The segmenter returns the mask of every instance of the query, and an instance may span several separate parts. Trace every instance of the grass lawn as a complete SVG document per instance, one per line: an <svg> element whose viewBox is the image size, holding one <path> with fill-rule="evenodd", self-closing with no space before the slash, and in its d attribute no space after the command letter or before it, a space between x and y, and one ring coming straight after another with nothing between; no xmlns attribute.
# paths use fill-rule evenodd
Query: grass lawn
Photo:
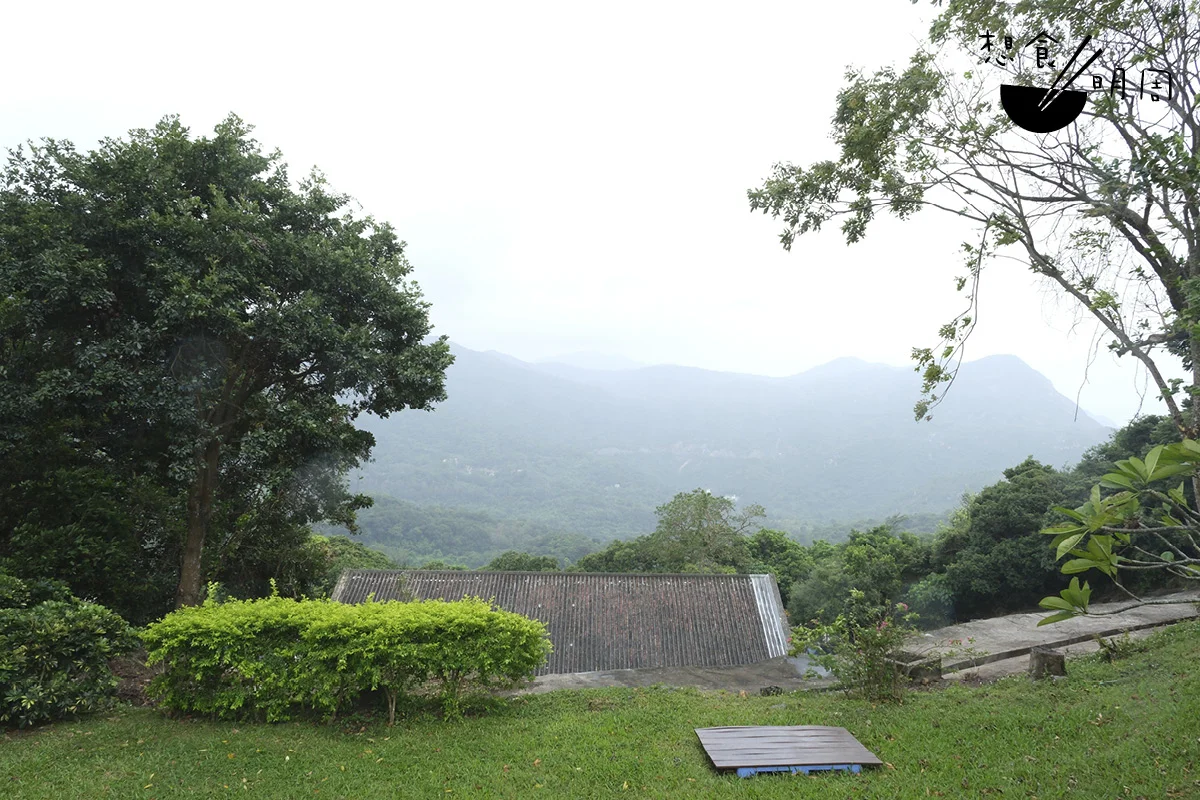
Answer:
<svg viewBox="0 0 1200 800"><path fill-rule="evenodd" d="M482 715L449 724L428 716L404 719L391 729L374 719L344 720L324 727L310 723L270 725L167 720L155 711L126 707L87 719L5 734L0 745L0 798L148 798L222 796L277 798L508 797L779 797L864 798L982 797L1025 798L1200 798L1200 623L1183 623L1145 640L1147 649L1106 665L1093 656L1069 662L1067 680L1032 684L1022 676L983 687L914 693L899 707L872 706L830 694L797 693L773 698L663 688L563 691L502 701ZM713 771L692 728L744 724L818 724L844 726L888 765L859 774L766 775L745 779Z"/></svg>

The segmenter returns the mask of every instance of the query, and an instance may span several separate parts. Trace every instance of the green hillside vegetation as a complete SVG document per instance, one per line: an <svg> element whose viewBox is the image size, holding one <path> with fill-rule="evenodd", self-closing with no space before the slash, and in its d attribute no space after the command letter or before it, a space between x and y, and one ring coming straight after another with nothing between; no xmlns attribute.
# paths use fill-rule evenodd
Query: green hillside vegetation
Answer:
<svg viewBox="0 0 1200 800"><path fill-rule="evenodd" d="M1154 444L1172 441L1175 434L1169 420L1147 416L1114 433L1109 442L1090 449L1074 468L1060 471L1029 458L1004 472L1004 479L967 497L935 534L903 531L896 521L862 531L852 531L844 541L819 540L806 547L784 533L752 524L763 517L763 508L752 506L738 511L734 502L699 489L678 495L657 511L659 522L653 533L627 540L620 540L579 560L571 569L605 572L769 572L775 575L793 623L816 619L828 623L844 611L851 589L863 591L870 606L905 601L928 627L1035 607L1044 596L1059 592L1069 584L1042 529L1062 517L1052 510L1056 505L1073 508L1086 500L1093 484L1111 469L1112 462L1145 452ZM1126 587L1139 592L1176 585L1177 581L1159 572L1140 572L1127 580ZM1099 596L1114 591L1109 582L1102 583Z"/></svg>
<svg viewBox="0 0 1200 800"><path fill-rule="evenodd" d="M364 415L360 422L375 435L374 459L356 472L356 485L369 494L435 507L477 511L494 518L533 522L601 541L640 535L654 527L653 508L675 494L699 486L766 506L772 527L818 539L857 521L883 520L893 515L941 515L966 491L977 491L1028 454L1055 467L1076 462L1087 448L1105 440L1111 431L1083 414L1044 377L1013 356L998 356L964 364L955 386L957 402L940 410L931 423L913 424L911 406L920 389L920 377L910 370L844 359L783 379L665 366L620 370L591 370L552 364L529 364L499 353L483 353L454 345L455 362L446 373L448 400L428 414L400 414L385 420Z"/></svg>
<svg viewBox="0 0 1200 800"><path fill-rule="evenodd" d="M362 543L403 565L416 566L433 561L441 561L473 568L481 567L507 551L516 550L552 557L564 565L573 563L583 556L602 547L603 543L577 533L564 532L545 523L498 518L485 512L421 505L378 495L372 506L359 512L357 520ZM331 532L336 529L325 527L320 530Z"/></svg>
<svg viewBox="0 0 1200 800"><path fill-rule="evenodd" d="M809 541L769 526L765 508L745 507L701 489L681 493L657 510L657 523L650 533L605 544L578 535L555 533L545 524L501 521L481 512L430 508L385 497L359 515L363 545L388 555L396 565L403 567L541 570L559 568L598 572L766 572L774 574L793 622L832 620L843 610L851 588L863 590L871 603L908 602L926 627L1032 608L1044 597L1068 586L1041 529L1058 519L1050 510L1056 506L1074 507L1085 499L1092 485L1118 460L1147 451L1152 445L1173 441L1174 429L1164 417L1144 417L1113 433L1108 442L1089 448L1076 466L1062 471L1028 458L1003 472L1003 479L966 497L935 526L936 515L924 515L915 530L903 516L875 524L832 527L830 535ZM1136 591L1176 585L1159 575L1136 576L1127 585ZM1112 587L1102 581L1099 596L1112 596ZM696 535L685 535L689 524Z"/></svg>

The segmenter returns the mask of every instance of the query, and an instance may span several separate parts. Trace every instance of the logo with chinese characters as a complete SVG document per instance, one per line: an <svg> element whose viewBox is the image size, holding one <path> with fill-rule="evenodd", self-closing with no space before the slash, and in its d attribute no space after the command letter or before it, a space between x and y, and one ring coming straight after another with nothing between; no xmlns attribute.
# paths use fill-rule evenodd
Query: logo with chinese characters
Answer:
<svg viewBox="0 0 1200 800"><path fill-rule="evenodd" d="M1106 93L1130 100L1134 93L1123 66L1114 66L1108 74L1092 74L1087 71L1104 52L1103 48L1095 49L1081 67L1074 66L1091 42L1092 36L1086 36L1060 70L1053 51L1060 41L1044 31L1019 48L1015 47L1013 36L1000 37L988 32L981 34L983 62L1003 67L1020 64L1026 58L1035 59L1036 69L1055 76L1048 87L1026 86L1006 83L1001 85L1001 104L1009 118L1019 127L1032 133L1049 133L1063 129L1075 121L1084 110L1090 93ZM1169 101L1173 98L1174 82L1169 71L1157 69L1142 69L1137 95L1138 100L1149 98L1150 102Z"/></svg>

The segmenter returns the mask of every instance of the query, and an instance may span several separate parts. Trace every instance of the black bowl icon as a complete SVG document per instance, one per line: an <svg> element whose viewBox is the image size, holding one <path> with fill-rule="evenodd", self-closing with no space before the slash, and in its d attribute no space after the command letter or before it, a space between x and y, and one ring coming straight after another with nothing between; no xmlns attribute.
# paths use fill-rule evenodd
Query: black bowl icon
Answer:
<svg viewBox="0 0 1200 800"><path fill-rule="evenodd" d="M1005 84L1001 84L1001 102L1006 113L1015 124L1028 131L1038 133L1046 133L1060 130L1073 122L1081 114L1087 99L1086 92L1075 90L1063 90L1044 108L1039 106L1049 90L1044 88Z"/></svg>

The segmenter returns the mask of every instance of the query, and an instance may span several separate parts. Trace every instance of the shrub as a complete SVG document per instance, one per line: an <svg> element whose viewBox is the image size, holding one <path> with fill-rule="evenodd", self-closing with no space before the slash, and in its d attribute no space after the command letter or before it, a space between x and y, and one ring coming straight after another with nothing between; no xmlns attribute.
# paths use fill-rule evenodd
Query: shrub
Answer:
<svg viewBox="0 0 1200 800"><path fill-rule="evenodd" d="M810 661L828 670L838 679L840 687L849 695L859 696L870 701L897 701L902 698L907 679L895 661L895 657L905 640L916 632L912 625L917 615L906 612L908 607L901 603L892 608L868 604L863 591L851 590L846 610L830 624L815 624L793 630L791 655L809 653Z"/></svg>
<svg viewBox="0 0 1200 800"><path fill-rule="evenodd" d="M30 592L26 583L18 578L4 573L0 573L0 609L17 608L24 608L28 605L30 598Z"/></svg>
<svg viewBox="0 0 1200 800"><path fill-rule="evenodd" d="M328 600L294 600L275 596L261 600L216 602L179 610L147 628L148 664L164 663L164 672L151 683L150 692L168 709L232 718L252 716L283 722L299 711L317 712L330 716L358 701L365 693L382 689L387 699L390 724L400 695L422 691L437 694L448 717L458 715L463 692L503 685L532 676L551 650L543 623L497 609L482 600L369 603L351 606Z"/></svg>
<svg viewBox="0 0 1200 800"><path fill-rule="evenodd" d="M944 573L934 573L927 576L909 588L904 597L909 607L919 618L921 628L937 628L953 623L955 619L954 595L950 588L947 577Z"/></svg>
<svg viewBox="0 0 1200 800"><path fill-rule="evenodd" d="M108 666L108 660L135 647L137 642L132 630L122 618L103 606L70 597L36 603L24 608L14 607L0 609L0 723L22 727L101 709L111 704L117 681ZM5 576L0 584L9 599L20 595L12 579Z"/></svg>

